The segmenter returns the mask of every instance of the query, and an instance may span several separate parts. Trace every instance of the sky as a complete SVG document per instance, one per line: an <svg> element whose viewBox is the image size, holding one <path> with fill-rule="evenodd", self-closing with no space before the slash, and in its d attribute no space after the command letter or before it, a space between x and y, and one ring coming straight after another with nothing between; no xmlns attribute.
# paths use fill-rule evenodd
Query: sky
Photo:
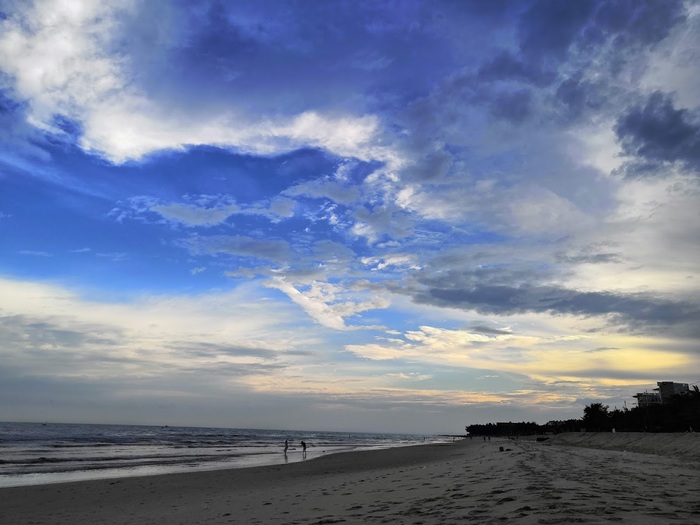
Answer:
<svg viewBox="0 0 700 525"><path fill-rule="evenodd" d="M635 393L655 389L657 381L700 383L700 1L665 0L357 1L0 0L0 420L192 425L221 427L434 433L461 433L467 424L580 418L590 402L632 408Z"/></svg>

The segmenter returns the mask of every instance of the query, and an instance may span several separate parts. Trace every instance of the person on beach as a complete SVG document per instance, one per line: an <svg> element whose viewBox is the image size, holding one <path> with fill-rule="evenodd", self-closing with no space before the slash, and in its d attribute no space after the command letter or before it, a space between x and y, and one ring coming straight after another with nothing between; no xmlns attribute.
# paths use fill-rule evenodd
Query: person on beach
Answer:
<svg viewBox="0 0 700 525"><path fill-rule="evenodd" d="M284 454L286 455L288 450L289 445L288 444L288 440L285 440L284 450Z"/></svg>
<svg viewBox="0 0 700 525"><path fill-rule="evenodd" d="M302 440L301 442L303 454L306 455L306 446L307 448L305 441Z"/></svg>

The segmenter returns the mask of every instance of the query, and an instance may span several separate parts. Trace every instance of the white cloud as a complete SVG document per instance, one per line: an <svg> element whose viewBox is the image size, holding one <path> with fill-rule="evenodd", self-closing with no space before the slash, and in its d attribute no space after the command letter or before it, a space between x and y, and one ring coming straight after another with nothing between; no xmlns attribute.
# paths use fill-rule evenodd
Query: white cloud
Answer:
<svg viewBox="0 0 700 525"><path fill-rule="evenodd" d="M53 120L58 116L79 122L84 130L79 142L83 149L100 154L114 163L140 159L153 152L197 145L214 145L232 148L241 152L269 155L306 147L322 148L338 155L366 160L389 155L384 150L370 145L380 123L375 116L328 116L312 110L289 116L270 116L256 121L242 116L245 106L217 108L210 115L197 115L168 106L167 102L150 99L138 86L138 75L130 71L128 61L110 51L124 28L119 25L120 16L134 9L134 2L127 0L120 2L57 2L37 0L1 23L3 29L0 39L0 68L12 78L15 93L28 102L30 123L39 128L60 134Z"/></svg>
<svg viewBox="0 0 700 525"><path fill-rule="evenodd" d="M120 11L127 10L132 2L114 2L106 3L98 1L70 2L39 2L16 4L22 11L2 21L2 32L0 38L0 65L5 72L13 76L16 92L29 101L31 122L42 129L52 129L52 118L59 113L70 118L79 118L85 115L83 108L104 104L104 97L116 90L122 90L126 87L119 59L105 55L105 50L109 48L110 38L115 29L115 20Z"/></svg>
<svg viewBox="0 0 700 525"><path fill-rule="evenodd" d="M682 107L697 108L700 104L700 91L697 87L698 69L697 53L700 48L700 5L696 2L688 2L688 23L676 26L672 34L658 45L649 58L648 67L640 83L643 88L650 92L657 90L674 93Z"/></svg>
<svg viewBox="0 0 700 525"><path fill-rule="evenodd" d="M301 334L296 331L304 320L287 305L273 301L253 285L239 286L235 291L188 296L161 296L139 297L120 303L87 299L61 286L0 279L0 315L3 344L0 354L4 366L18 367L31 374L48 374L56 377L67 376L117 377L127 373L133 375L176 375L179 371L209 365L213 362L256 364L273 363L286 366L293 362L306 359L301 352L314 348L318 341L310 328ZM226 350L233 347L242 350L237 354ZM109 367L103 367L106 360L113 364ZM43 354L51 349L53 354Z"/></svg>
<svg viewBox="0 0 700 525"><path fill-rule="evenodd" d="M184 114L171 115L166 109L158 108L154 101L126 99L111 107L95 106L86 110L90 113L85 120L85 133L80 143L84 149L102 154L113 162L120 163L130 160L137 160L152 152L170 149L182 149L188 146L207 145L231 148L242 153L265 155L273 155L305 147L323 148L337 155L355 157L366 160L370 159L367 148L377 127L377 119L371 116L335 118L324 116L312 111L289 117L279 117L262 121L254 121L238 116L235 108L225 108L221 116L195 119Z"/></svg>
<svg viewBox="0 0 700 525"><path fill-rule="evenodd" d="M270 213L274 216L285 218L289 218L294 216L294 212L296 207L296 203L294 200L283 197L275 197L271 202L269 208Z"/></svg>
<svg viewBox="0 0 700 525"><path fill-rule="evenodd" d="M372 271L382 271L388 269L405 269L418 270L421 268L418 261L418 257L412 254L399 254L401 253L383 256L369 257L364 257L360 260L364 265L369 266Z"/></svg>
<svg viewBox="0 0 700 525"><path fill-rule="evenodd" d="M620 254L620 259L604 264L582 264L571 267L571 272L566 275L568 286L588 290L611 290L628 292L653 291L660 294L674 294L678 297L697 295L700 291L700 275L695 261L700 260L700 240L698 229L692 225L698 222L697 204L700 186L697 181L680 176L656 179L628 180L621 183L616 195L619 205L596 229L576 239L581 244L588 240L603 239L610 245L609 251Z"/></svg>
<svg viewBox="0 0 700 525"><path fill-rule="evenodd" d="M508 192L512 199L509 204L510 222L509 226L518 231L530 234L546 234L552 236L556 236L564 234L570 234L590 226L593 221L583 213L570 201L544 188L536 186L517 188Z"/></svg>
<svg viewBox="0 0 700 525"><path fill-rule="evenodd" d="M375 226L366 223L358 222L353 225L351 229L351 233L355 236L359 238L366 238L368 244L371 245L375 244L379 239L383 232Z"/></svg>
<svg viewBox="0 0 700 525"><path fill-rule="evenodd" d="M603 174L609 174L620 167L623 162L621 155L622 150L618 144L614 130L614 121L609 119L602 120L574 128L565 134L571 140L567 148L572 159L579 164L593 167Z"/></svg>
<svg viewBox="0 0 700 525"><path fill-rule="evenodd" d="M461 185L448 185L432 188L415 186L406 186L398 192L396 202L402 207L427 219L444 221L450 224L485 224L493 231L534 235L547 235L559 237L563 234L572 234L591 227L594 221L589 215L581 210L570 200L538 184L520 184L501 189L488 179L471 185L469 181Z"/></svg>
<svg viewBox="0 0 700 525"><path fill-rule="evenodd" d="M323 326L337 330L352 330L376 328L376 326L356 325L346 325L346 318L352 318L364 311L387 308L390 304L388 300L382 297L372 297L369 301L343 300L347 292L340 286L329 283L314 281L304 292L298 289L284 278L276 278L268 284L269 287L277 289L285 293L290 299L304 310L310 317Z"/></svg>

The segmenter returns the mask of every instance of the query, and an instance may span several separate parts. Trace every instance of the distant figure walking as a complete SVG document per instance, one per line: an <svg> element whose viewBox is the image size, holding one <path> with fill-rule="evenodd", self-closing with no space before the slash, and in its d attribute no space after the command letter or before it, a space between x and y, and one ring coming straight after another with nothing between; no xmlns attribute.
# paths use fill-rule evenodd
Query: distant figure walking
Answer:
<svg viewBox="0 0 700 525"><path fill-rule="evenodd" d="M284 454L286 455L289 447L288 442L288 440L285 440L284 450Z"/></svg>
<svg viewBox="0 0 700 525"><path fill-rule="evenodd" d="M307 446L305 442L306 441L301 441L302 449L304 455L306 454L306 450Z"/></svg>

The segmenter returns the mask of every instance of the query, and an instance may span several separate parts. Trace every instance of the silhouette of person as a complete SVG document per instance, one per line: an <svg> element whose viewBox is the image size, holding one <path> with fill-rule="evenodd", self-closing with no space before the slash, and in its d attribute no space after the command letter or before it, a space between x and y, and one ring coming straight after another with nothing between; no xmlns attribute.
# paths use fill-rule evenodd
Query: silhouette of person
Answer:
<svg viewBox="0 0 700 525"><path fill-rule="evenodd" d="M305 457L306 453L306 450L307 446L305 442L305 441L302 440L301 442L303 454Z"/></svg>
<svg viewBox="0 0 700 525"><path fill-rule="evenodd" d="M289 444L288 445L288 440L285 440L284 450L284 454L286 455L288 450Z"/></svg>

